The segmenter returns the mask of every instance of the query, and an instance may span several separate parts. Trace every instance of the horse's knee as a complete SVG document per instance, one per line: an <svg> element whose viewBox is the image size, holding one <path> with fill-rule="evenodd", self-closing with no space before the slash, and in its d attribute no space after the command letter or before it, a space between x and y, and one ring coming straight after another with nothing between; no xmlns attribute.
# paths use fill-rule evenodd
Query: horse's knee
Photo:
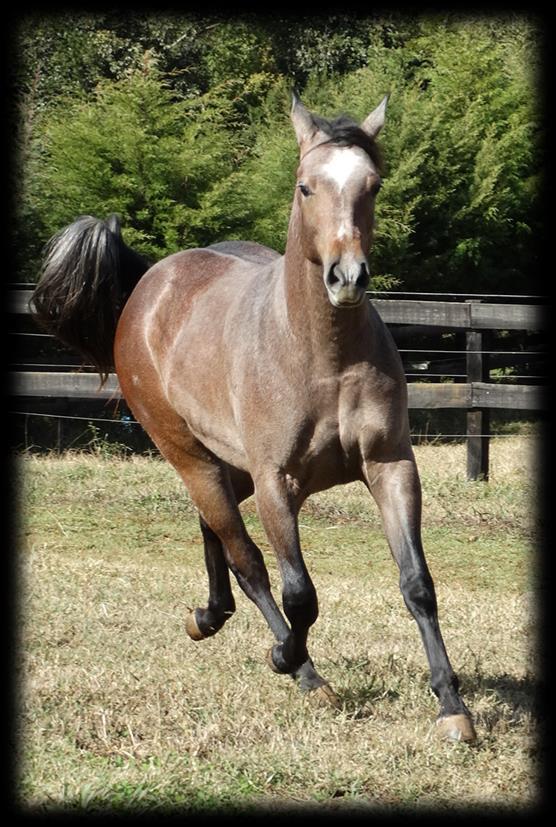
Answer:
<svg viewBox="0 0 556 827"><path fill-rule="evenodd" d="M409 573L402 573L400 577L400 588L405 602L408 608L413 614L417 613L429 616L436 613L437 609L437 605L434 585L431 577L429 573L425 571L412 571Z"/></svg>
<svg viewBox="0 0 556 827"><path fill-rule="evenodd" d="M318 601L315 588L309 577L291 579L286 579L284 583L282 596L284 611L293 628L301 626L307 627L313 624L316 620L318 616Z"/></svg>

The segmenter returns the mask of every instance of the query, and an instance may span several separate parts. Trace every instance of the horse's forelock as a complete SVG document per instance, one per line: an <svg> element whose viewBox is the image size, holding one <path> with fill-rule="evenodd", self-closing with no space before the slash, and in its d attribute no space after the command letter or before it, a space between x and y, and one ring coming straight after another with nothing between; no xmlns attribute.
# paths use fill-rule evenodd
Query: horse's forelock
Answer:
<svg viewBox="0 0 556 827"><path fill-rule="evenodd" d="M357 146L365 151L379 172L383 172L383 162L380 150L376 142L351 118L345 115L341 115L331 120L312 114L313 119L319 130L328 136L327 142L341 146Z"/></svg>

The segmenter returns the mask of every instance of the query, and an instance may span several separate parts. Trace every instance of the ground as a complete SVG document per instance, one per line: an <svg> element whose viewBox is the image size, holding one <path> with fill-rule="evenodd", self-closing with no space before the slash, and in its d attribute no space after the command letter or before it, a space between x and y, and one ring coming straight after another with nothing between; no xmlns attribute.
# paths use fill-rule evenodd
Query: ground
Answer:
<svg viewBox="0 0 556 827"><path fill-rule="evenodd" d="M21 621L18 681L20 726L19 797L25 808L184 810L315 807L322 811L482 808L500 807L516 813L534 805L538 797L539 750L536 705L539 516L535 512L538 460L534 435L493 439L490 482L466 482L464 445L426 445L415 448L424 490L423 542L436 585L443 636L477 729L478 743L473 747L442 742L434 734L437 703L428 686L428 670L416 625L406 610L397 586L397 571L383 536L376 508L363 486L353 485L312 497L300 518L304 556L317 588L321 613L309 637L310 655L343 701L341 710L312 708L289 677L272 674L263 657L272 640L262 616L235 586L237 613L215 637L195 644L185 634L184 619L190 607L206 605L207 584L196 514L174 470L159 457L123 457L98 444L93 451L42 456L29 453L19 456L18 617ZM248 528L265 553L275 594L280 594L278 573L251 500L242 506Z"/></svg>

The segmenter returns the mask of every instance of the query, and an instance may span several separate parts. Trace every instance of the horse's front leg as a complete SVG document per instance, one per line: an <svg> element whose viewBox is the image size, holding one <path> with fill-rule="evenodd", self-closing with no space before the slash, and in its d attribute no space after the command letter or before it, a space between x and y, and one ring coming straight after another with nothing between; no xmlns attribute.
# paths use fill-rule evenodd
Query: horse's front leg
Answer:
<svg viewBox="0 0 556 827"><path fill-rule="evenodd" d="M476 737L469 713L459 694L459 683L450 663L439 627L435 589L425 558L421 540L421 485L412 452L409 448L404 458L393 461L363 463L365 480L380 509L385 532L389 545L400 571L400 587L406 605L416 621L421 635L431 671L431 686L440 703L440 712L437 723L442 734L456 740L473 741Z"/></svg>
<svg viewBox="0 0 556 827"><path fill-rule="evenodd" d="M308 656L306 645L309 627L316 621L318 614L318 603L315 589L306 567L301 553L295 501L288 488L285 476L278 472L268 471L255 478L255 495L258 513L269 540L276 554L282 580L282 600L284 612L291 625L291 632L287 639L275 645L272 651L272 660L277 672L291 673L307 660Z"/></svg>
<svg viewBox="0 0 556 827"><path fill-rule="evenodd" d="M258 474L255 479L255 495L258 513L269 540L276 554L282 580L282 601L284 612L292 629L286 639L275 644L269 651L268 659L270 667L280 673L288 673L298 680L302 691L316 692L317 701L338 706L339 700L327 683L316 672L307 651L307 640L309 629L318 617L318 602L315 588L302 557L297 520L299 505L288 486L286 475L273 469Z"/></svg>

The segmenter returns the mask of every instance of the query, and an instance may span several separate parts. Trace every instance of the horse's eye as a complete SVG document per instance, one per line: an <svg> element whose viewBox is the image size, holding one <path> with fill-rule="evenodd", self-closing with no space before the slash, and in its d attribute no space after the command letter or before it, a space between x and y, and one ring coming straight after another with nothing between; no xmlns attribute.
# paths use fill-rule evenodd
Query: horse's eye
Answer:
<svg viewBox="0 0 556 827"><path fill-rule="evenodd" d="M379 192L382 186L382 180L381 178L377 178L373 183L371 187L371 193L376 196Z"/></svg>
<svg viewBox="0 0 556 827"><path fill-rule="evenodd" d="M311 191L309 187L305 184L301 182L297 185L301 192L304 197L311 195Z"/></svg>

